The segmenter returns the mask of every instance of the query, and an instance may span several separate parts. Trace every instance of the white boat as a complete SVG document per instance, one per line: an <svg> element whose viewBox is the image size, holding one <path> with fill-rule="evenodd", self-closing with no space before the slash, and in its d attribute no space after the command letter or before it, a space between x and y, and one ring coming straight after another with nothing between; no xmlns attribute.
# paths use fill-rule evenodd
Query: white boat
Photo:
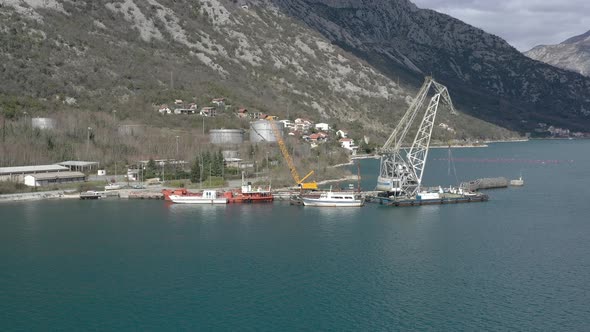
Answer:
<svg viewBox="0 0 590 332"><path fill-rule="evenodd" d="M522 176L520 176L519 179L516 179L510 180L510 185L513 186L523 186L524 184L524 179L523 181Z"/></svg>
<svg viewBox="0 0 590 332"><path fill-rule="evenodd" d="M228 204L228 198L218 196L217 190L204 190L202 195L170 195L169 197L172 202L182 204Z"/></svg>
<svg viewBox="0 0 590 332"><path fill-rule="evenodd" d="M363 199L356 195L352 192L334 192L331 191L323 193L318 197L304 196L301 199L304 206L332 207L361 207L364 203Z"/></svg>
<svg viewBox="0 0 590 332"><path fill-rule="evenodd" d="M116 190L121 189L121 186L116 184L110 183L112 184L108 184L103 188L106 190Z"/></svg>

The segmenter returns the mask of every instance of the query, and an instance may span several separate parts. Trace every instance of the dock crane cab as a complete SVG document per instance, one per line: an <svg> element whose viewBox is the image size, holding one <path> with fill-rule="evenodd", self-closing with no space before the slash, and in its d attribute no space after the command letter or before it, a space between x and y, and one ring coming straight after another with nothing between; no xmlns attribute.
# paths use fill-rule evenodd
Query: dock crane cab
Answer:
<svg viewBox="0 0 590 332"><path fill-rule="evenodd" d="M302 178L299 175L296 169L292 158L289 153L285 143L279 130L274 120L275 119L268 119L274 135L277 140L278 145L284 158L287 163L291 173L293 179L297 185L301 190L317 190L318 186L315 181L311 182L303 182L307 179L314 173L313 169Z"/></svg>

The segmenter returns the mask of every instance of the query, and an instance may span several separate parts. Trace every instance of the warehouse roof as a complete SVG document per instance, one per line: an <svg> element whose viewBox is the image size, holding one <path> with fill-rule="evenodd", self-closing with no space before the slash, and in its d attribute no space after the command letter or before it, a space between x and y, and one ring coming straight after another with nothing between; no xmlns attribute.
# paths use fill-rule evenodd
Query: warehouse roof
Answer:
<svg viewBox="0 0 590 332"><path fill-rule="evenodd" d="M48 172L68 171L69 168L59 165L35 165L33 166L27 166L5 167L0 167L0 175L17 174L27 173Z"/></svg>
<svg viewBox="0 0 590 332"><path fill-rule="evenodd" d="M90 166L98 165L98 162L84 161L66 161L58 163L58 165L67 166L87 167Z"/></svg>
<svg viewBox="0 0 590 332"><path fill-rule="evenodd" d="M85 174L84 174L80 172L65 171L63 172L56 172L44 173L34 174L28 175L33 177L37 180L43 180L59 178L59 179L72 178L80 178L85 177Z"/></svg>

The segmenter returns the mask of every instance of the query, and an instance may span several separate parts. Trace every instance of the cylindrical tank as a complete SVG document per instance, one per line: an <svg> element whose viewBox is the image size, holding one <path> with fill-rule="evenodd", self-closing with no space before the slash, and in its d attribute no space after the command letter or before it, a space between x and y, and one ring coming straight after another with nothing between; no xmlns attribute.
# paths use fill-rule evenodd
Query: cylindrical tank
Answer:
<svg viewBox="0 0 590 332"><path fill-rule="evenodd" d="M242 144L244 140L244 131L241 129L213 129L209 131L210 139L210 143L215 144Z"/></svg>
<svg viewBox="0 0 590 332"><path fill-rule="evenodd" d="M223 153L222 154L224 158L225 159L234 158L238 158L239 156L239 151L235 150L225 150L221 152Z"/></svg>
<svg viewBox="0 0 590 332"><path fill-rule="evenodd" d="M54 119L50 118L43 118L37 117L31 119L32 123L31 121L32 128L35 128L43 130L47 130L54 129L56 125L56 121Z"/></svg>
<svg viewBox="0 0 590 332"><path fill-rule="evenodd" d="M250 123L250 140L252 143L265 142L275 142L278 140L275 136L272 128L271 121L265 120L260 120ZM278 129L282 137L283 135L283 123L276 121L272 121Z"/></svg>
<svg viewBox="0 0 590 332"><path fill-rule="evenodd" d="M131 124L127 125L120 125L118 128L118 134L121 136L135 136L141 134L145 131L145 125L136 125Z"/></svg>

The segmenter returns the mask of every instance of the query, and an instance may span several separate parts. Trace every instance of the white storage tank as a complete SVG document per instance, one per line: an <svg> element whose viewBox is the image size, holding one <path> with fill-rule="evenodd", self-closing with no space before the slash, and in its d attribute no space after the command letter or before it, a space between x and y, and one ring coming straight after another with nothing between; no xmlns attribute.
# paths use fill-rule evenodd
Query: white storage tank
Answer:
<svg viewBox="0 0 590 332"><path fill-rule="evenodd" d="M243 143L244 139L244 131L241 129L213 129L209 131L210 143L214 144L227 145L238 145Z"/></svg>
<svg viewBox="0 0 590 332"><path fill-rule="evenodd" d="M46 118L36 117L31 119L31 122L32 128L36 128L42 130L49 130L54 129L56 125L56 121L55 120L51 118Z"/></svg>
<svg viewBox="0 0 590 332"><path fill-rule="evenodd" d="M261 120L250 123L250 140L252 143L265 142L276 142L277 140L274 134L271 123L272 121L279 131L283 138L283 129L284 127L282 122L277 121Z"/></svg>
<svg viewBox="0 0 590 332"><path fill-rule="evenodd" d="M223 152L222 150L222 154L224 158L224 159L237 158L239 158L239 151L235 150L224 150Z"/></svg>

